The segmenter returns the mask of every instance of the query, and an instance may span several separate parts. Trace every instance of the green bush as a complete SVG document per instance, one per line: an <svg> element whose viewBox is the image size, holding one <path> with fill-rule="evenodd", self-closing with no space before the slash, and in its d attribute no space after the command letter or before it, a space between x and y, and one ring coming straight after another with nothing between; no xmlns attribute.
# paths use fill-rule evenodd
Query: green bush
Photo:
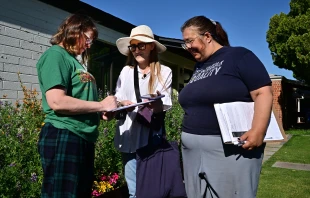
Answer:
<svg viewBox="0 0 310 198"><path fill-rule="evenodd" d="M23 197L28 198L35 197L39 197L40 193L43 176L39 155L37 149L37 144L41 127L43 125L44 115L41 106L41 101L38 97L36 90L31 91L22 86L24 94L24 98L21 106L18 102L14 105L7 102L0 102L0 193L0 198L9 197ZM111 122L102 121L99 127L100 135L96 144L95 165L95 172L96 180L99 181L102 176L109 176L117 174L119 177L116 184L115 182L111 188L107 183L106 188L114 189L124 184L123 167L120 154L114 147L113 141L115 130L115 126L116 120L109 121ZM167 139L180 142L181 123L183 112L175 97L173 101L173 107L166 113L166 121Z"/></svg>
<svg viewBox="0 0 310 198"><path fill-rule="evenodd" d="M41 101L36 99L38 94L35 90L33 91L26 90L26 88L22 86L24 93L24 97L22 106L17 102L15 106L6 102L0 105L0 183L0 197L39 197L42 180L42 170L37 149L38 134L40 130L44 116L41 110Z"/></svg>
<svg viewBox="0 0 310 198"><path fill-rule="evenodd" d="M97 190L101 187L103 192L107 192L116 188L124 184L125 182L123 174L123 167L120 153L114 147L114 136L115 132L116 120L115 119L108 122L106 121L102 121L98 128L100 134L96 143L95 162L95 173L96 181L100 182L102 177L108 177L116 173L120 177L117 182L113 186L108 183L101 183L101 185L95 185L93 190ZM102 100L104 97L102 93L108 93L105 87L105 91L99 90L99 100Z"/></svg>
<svg viewBox="0 0 310 198"><path fill-rule="evenodd" d="M180 144L181 127L183 118L184 111L178 102L178 100L176 93L172 98L172 108L166 112L165 125L167 135L167 139L171 141L176 141Z"/></svg>

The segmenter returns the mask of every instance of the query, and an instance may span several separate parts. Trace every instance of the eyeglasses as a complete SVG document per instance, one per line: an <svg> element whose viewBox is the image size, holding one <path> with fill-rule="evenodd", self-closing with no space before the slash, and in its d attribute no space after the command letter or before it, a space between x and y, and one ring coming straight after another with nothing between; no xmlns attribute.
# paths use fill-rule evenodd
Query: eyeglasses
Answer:
<svg viewBox="0 0 310 198"><path fill-rule="evenodd" d="M189 40L185 40L184 43L181 44L182 48L186 50L189 50L187 49L191 48L193 42L200 36L206 35L205 34L204 32L203 34L199 34L198 36L193 39Z"/></svg>
<svg viewBox="0 0 310 198"><path fill-rule="evenodd" d="M128 46L128 47L131 52L135 52L137 47L139 50L145 50L146 46L147 43L139 43L137 44L133 44Z"/></svg>
<svg viewBox="0 0 310 198"><path fill-rule="evenodd" d="M84 33L84 34L86 38L85 44L86 43L88 45L92 45L93 39L92 39L87 35Z"/></svg>

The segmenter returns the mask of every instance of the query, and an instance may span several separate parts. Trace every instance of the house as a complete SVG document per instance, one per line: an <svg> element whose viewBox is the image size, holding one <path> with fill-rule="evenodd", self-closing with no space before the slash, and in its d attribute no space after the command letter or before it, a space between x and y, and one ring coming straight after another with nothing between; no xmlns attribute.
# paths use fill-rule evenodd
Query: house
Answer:
<svg viewBox="0 0 310 198"><path fill-rule="evenodd" d="M99 31L99 36L92 46L90 53L90 61L88 65L89 71L95 76L99 88L114 91L118 76L125 62L126 57L119 53L115 44L116 40L121 37L129 36L131 29L136 26L78 0L70 1L38 0L1 0L0 15L0 100L13 102L24 97L18 78L17 72L19 72L23 84L29 89L33 89L40 90L37 77L36 64L41 54L51 46L49 40L63 20L72 13L81 12L85 13L93 18L96 22L97 27ZM161 37L155 34L155 39L166 45L167 51L160 55L160 59L163 64L168 66L172 69L173 75L172 87L177 90L184 86L184 81L183 77L185 72L191 72L192 68L195 63L193 57L187 52L181 48L180 44L183 40Z"/></svg>
<svg viewBox="0 0 310 198"><path fill-rule="evenodd" d="M99 38L93 45L90 52L91 56L89 67L89 71L95 76L99 89L107 89L113 92L117 78L125 62L125 57L118 52L115 43L118 38L128 36L134 25L78 0L65 1L45 0L1 0L0 15L0 101L6 101L13 102L24 97L18 78L17 72L19 72L23 85L30 89L40 90L37 77L36 65L37 61L43 52L51 46L49 40L63 20L72 13L81 11L91 16L96 22L99 32ZM302 84L297 81L289 80L282 76L270 75L274 92L274 106L276 114L280 117L281 124L286 128L298 126L310 122L310 87ZM157 39L167 47L167 51L160 55L161 62L171 68L173 72L173 78L172 87L176 90L180 90L188 81L191 75L195 61L191 55L180 47L182 40L155 35L155 39Z"/></svg>
<svg viewBox="0 0 310 198"><path fill-rule="evenodd" d="M304 84L298 81L288 79L283 76L270 74L270 77L272 81L273 95L273 105L275 114L279 117L280 123L284 129L295 128L310 128L310 86Z"/></svg>

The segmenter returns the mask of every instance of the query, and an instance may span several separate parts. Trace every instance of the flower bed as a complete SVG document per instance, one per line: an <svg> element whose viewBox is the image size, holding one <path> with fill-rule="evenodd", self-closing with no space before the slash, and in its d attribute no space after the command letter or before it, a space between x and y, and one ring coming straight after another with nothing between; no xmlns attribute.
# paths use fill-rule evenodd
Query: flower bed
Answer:
<svg viewBox="0 0 310 198"><path fill-rule="evenodd" d="M109 192L117 188L118 186L119 175L117 173L113 173L113 174L109 176L103 175L101 175L99 179L94 181L94 185L93 189L92 196L96 197L103 194L104 193Z"/></svg>

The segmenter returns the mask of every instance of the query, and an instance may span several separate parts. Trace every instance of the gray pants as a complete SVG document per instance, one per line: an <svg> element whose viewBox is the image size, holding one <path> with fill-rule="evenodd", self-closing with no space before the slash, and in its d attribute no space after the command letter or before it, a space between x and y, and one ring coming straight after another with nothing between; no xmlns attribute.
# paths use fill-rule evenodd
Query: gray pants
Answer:
<svg viewBox="0 0 310 198"><path fill-rule="evenodd" d="M249 151L234 145L223 144L221 136L209 135L196 135L183 132L181 137L182 141L182 152L184 172L185 185L188 198L209 198L213 197L228 198L254 198L256 195L261 168L265 144L259 148ZM205 173L205 177L199 177L199 173L203 172Z"/></svg>

